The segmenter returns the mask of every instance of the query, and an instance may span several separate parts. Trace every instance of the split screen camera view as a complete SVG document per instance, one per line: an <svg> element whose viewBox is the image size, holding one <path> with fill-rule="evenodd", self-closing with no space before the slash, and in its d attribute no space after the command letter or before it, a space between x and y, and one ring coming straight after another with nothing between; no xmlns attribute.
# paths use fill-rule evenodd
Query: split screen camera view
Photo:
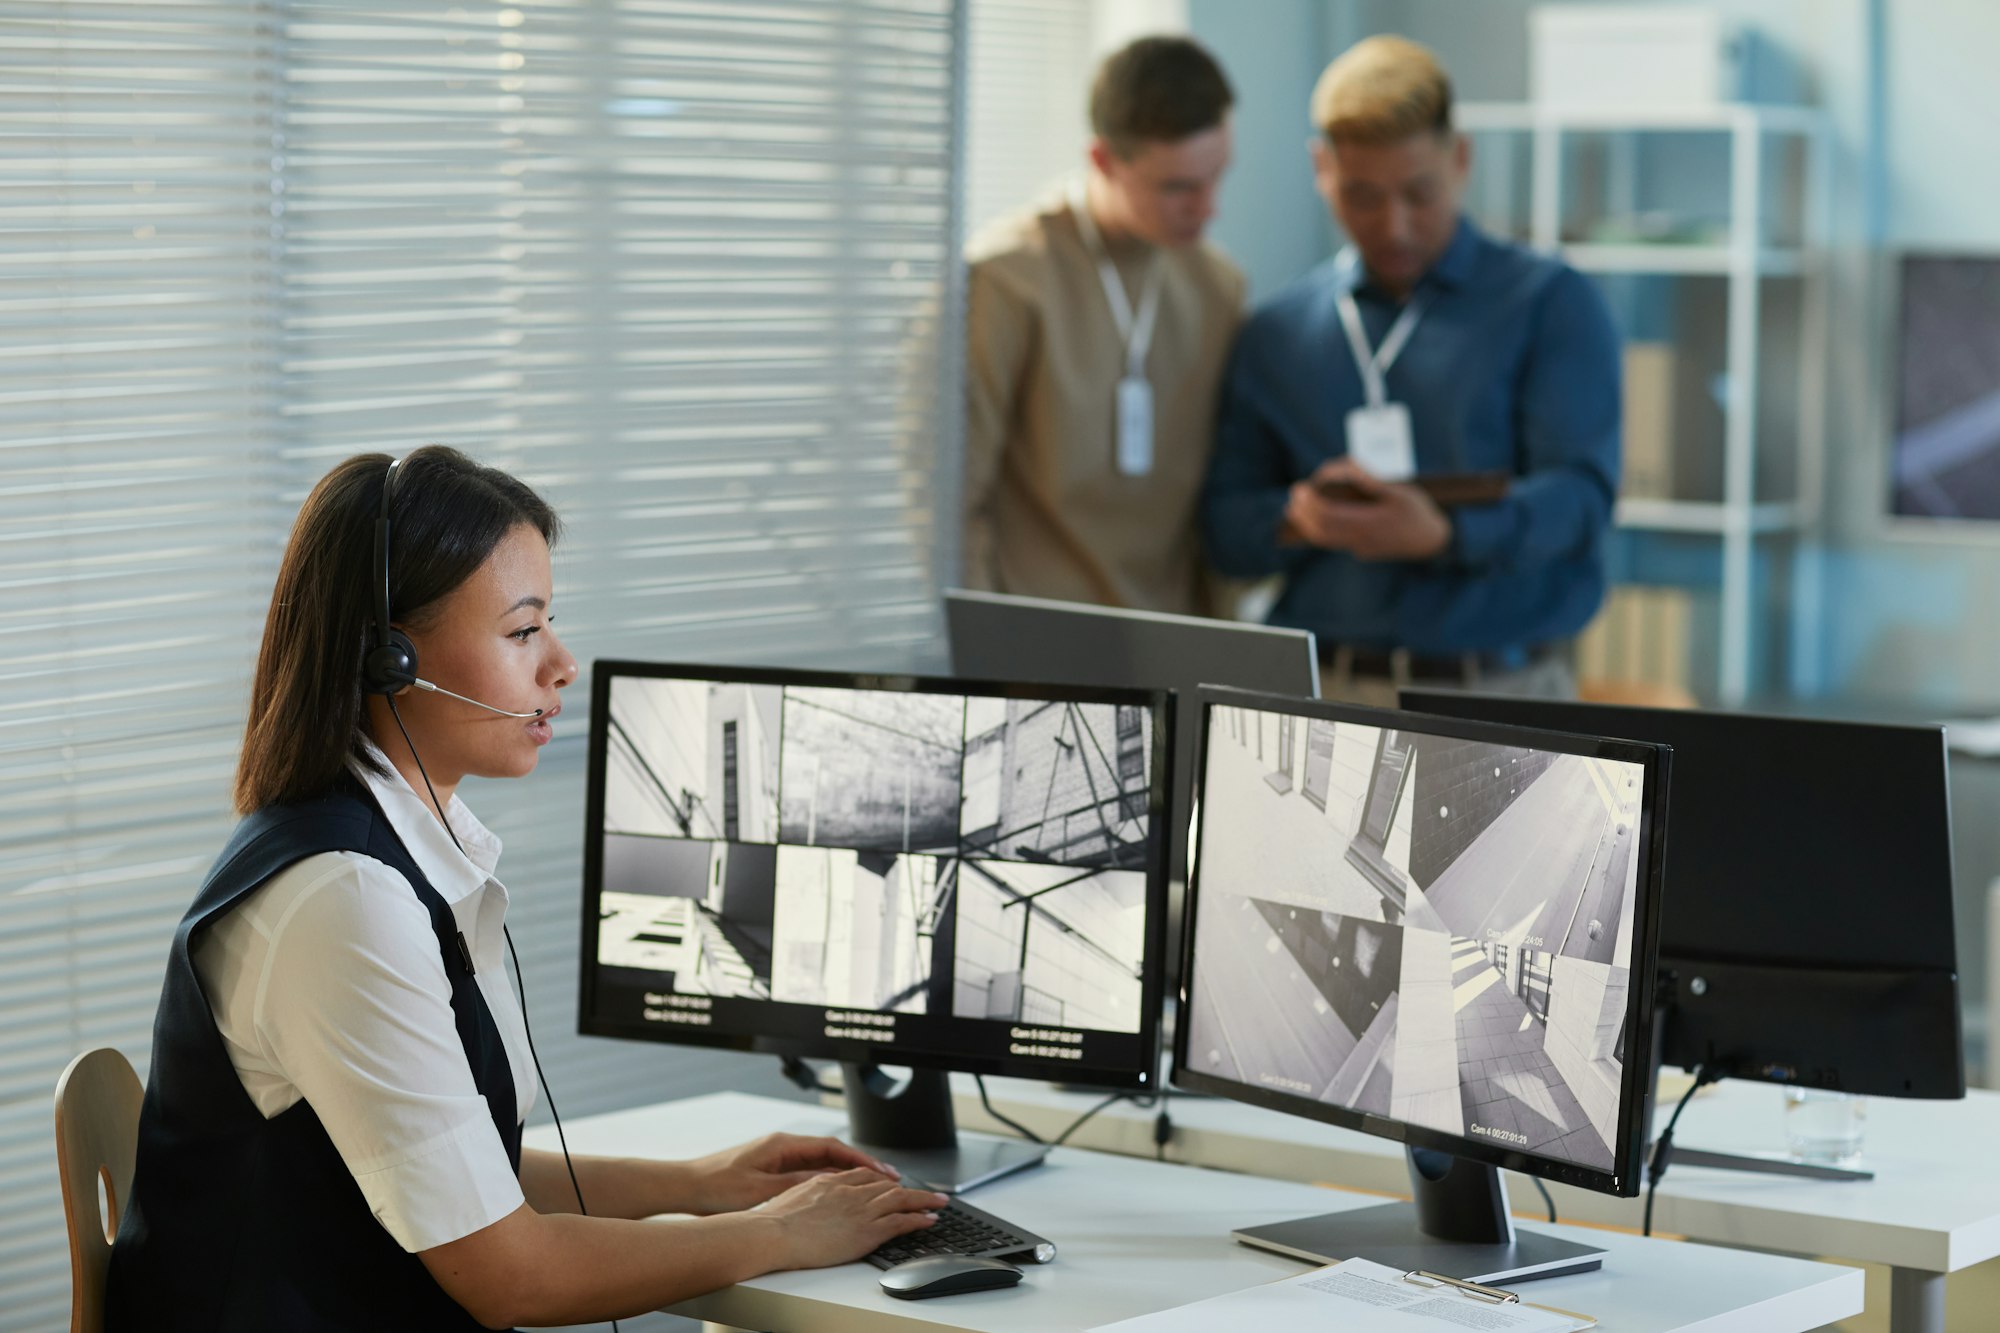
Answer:
<svg viewBox="0 0 2000 1333"><path fill-rule="evenodd" d="M1141 1031L1152 737L1149 709L1109 704L624 676L611 680L598 963L659 974L658 987L675 993L1132 1033Z"/></svg>
<svg viewBox="0 0 2000 1333"><path fill-rule="evenodd" d="M1219 705L1209 710L1186 1061L1200 1073L1601 1170L1612 1169L1623 1069L1644 769L1636 764Z"/></svg>

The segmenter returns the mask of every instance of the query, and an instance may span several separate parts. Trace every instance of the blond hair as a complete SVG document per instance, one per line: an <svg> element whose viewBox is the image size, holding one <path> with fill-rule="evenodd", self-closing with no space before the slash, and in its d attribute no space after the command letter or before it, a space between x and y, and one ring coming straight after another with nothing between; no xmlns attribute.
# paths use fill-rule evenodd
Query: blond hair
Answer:
<svg viewBox="0 0 2000 1333"><path fill-rule="evenodd" d="M1450 132L1452 92L1449 78L1430 49L1400 36L1377 35L1358 42L1330 64L1318 80L1309 103L1314 127L1329 140L1379 144L1398 142L1420 133Z"/></svg>

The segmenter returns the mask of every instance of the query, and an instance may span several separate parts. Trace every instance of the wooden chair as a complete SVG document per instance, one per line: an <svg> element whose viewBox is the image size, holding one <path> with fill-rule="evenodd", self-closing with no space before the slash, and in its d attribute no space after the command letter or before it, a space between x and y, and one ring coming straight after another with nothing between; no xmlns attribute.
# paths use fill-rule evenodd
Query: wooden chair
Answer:
<svg viewBox="0 0 2000 1333"><path fill-rule="evenodd" d="M72 1333L102 1333L105 1284L111 1248L133 1176L143 1088L127 1058L115 1048L100 1048L78 1055L62 1073L55 1090L55 1127L72 1271Z"/></svg>

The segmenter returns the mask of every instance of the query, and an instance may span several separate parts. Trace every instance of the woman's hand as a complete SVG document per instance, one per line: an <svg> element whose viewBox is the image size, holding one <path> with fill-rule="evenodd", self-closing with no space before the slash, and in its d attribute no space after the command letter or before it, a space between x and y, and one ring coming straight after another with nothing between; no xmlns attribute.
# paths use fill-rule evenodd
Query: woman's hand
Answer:
<svg viewBox="0 0 2000 1333"><path fill-rule="evenodd" d="M864 1168L812 1176L769 1201L758 1212L777 1221L782 1238L780 1268L817 1268L857 1260L890 1239L933 1225L934 1211L948 1204L947 1195L902 1187L892 1177Z"/></svg>
<svg viewBox="0 0 2000 1333"><path fill-rule="evenodd" d="M894 1183L897 1174L893 1168L833 1138L774 1133L740 1146L685 1163L690 1196L681 1206L691 1213L708 1214L736 1211L756 1206L802 1184L831 1172L851 1172L859 1168Z"/></svg>

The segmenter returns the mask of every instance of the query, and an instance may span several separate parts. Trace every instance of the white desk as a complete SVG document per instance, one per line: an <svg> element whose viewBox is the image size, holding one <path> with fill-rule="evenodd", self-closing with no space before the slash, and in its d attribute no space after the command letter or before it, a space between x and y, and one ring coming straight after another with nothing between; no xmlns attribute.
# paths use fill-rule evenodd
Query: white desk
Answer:
<svg viewBox="0 0 2000 1333"><path fill-rule="evenodd" d="M1827 1182L1673 1165L1659 1187L1654 1230L1707 1242L1882 1263L1891 1267L1891 1333L1943 1333L1946 1275L2000 1254L2000 1131L2000 1094L1974 1090L1963 1103L1869 1098L1865 1164L1877 1173L1873 1182ZM1329 1183L1409 1195L1404 1150L1394 1142L1226 1100L1174 1096L1168 1106L1176 1130L1166 1160L1294 1180ZM1740 1153L1767 1151L1782 1146L1781 1090L1769 1085L1724 1081L1695 1098L1675 1131L1679 1145ZM1051 1138L1098 1099L1041 1083L989 1078L986 1084L998 1110ZM1152 1158L1154 1112L1117 1102L1075 1133L1071 1144ZM1644 1199L1623 1199L1551 1184L1561 1218L1639 1228ZM954 1076L954 1100L962 1126L999 1129L981 1109L971 1079ZM1509 1193L1517 1213L1533 1213L1540 1203L1526 1177L1508 1175Z"/></svg>
<svg viewBox="0 0 2000 1333"><path fill-rule="evenodd" d="M1231 1228L1368 1205L1374 1200L1283 1181L1177 1167L1064 1148L1042 1166L978 1190L977 1203L1058 1243L1056 1262L1028 1268L1025 1281L1015 1288L914 1302L897 1301L878 1290L879 1271L862 1264L765 1276L674 1307L674 1313L742 1328L819 1333L936 1333L944 1328L999 1333L1060 1333L1172 1307L1298 1272L1299 1264L1231 1242ZM1536 1283L1537 1297L1599 1316L1604 1328L1629 1333L1801 1333L1860 1312L1864 1303L1862 1271L1801 1260L1555 1227L1608 1251L1601 1271ZM577 1152L679 1157L705 1153L775 1129L824 1134L845 1128L844 1115L821 1108L732 1092L583 1119L568 1126L571 1147ZM526 1136L535 1147L555 1148L554 1131L540 1126Z"/></svg>

